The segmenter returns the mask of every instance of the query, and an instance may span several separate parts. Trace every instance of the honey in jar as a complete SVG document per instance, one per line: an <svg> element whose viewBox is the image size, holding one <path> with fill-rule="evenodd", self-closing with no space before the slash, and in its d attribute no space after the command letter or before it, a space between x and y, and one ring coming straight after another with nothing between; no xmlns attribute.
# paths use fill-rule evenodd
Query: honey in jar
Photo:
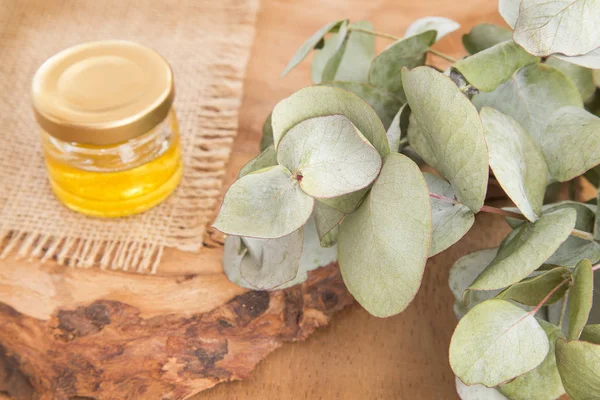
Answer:
<svg viewBox="0 0 600 400"><path fill-rule="evenodd" d="M177 118L173 108L174 90L172 69L164 58L151 49L136 43L124 41L101 41L79 45L65 50L48 59L35 74L32 86L33 107L36 119L40 125L43 149L51 187L57 198L68 207L83 214L99 217L120 217L142 212L162 202L175 190L182 176L182 166Z"/></svg>

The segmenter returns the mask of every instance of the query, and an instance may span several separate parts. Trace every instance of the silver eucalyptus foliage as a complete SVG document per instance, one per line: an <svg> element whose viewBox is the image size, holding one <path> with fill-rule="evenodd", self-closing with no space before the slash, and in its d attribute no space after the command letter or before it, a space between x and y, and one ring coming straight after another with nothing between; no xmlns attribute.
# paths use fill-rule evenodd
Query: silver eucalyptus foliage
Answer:
<svg viewBox="0 0 600 400"><path fill-rule="evenodd" d="M239 176L227 193L214 226L228 234L223 261L228 278L241 286L262 290L279 289L303 282L313 269L337 260L346 286L364 309L381 318L399 313L409 305L419 289L427 259L452 246L470 230L478 212L494 210L505 215L512 230L498 248L479 250L460 258L450 272L450 287L455 299L454 310L460 320L448 349L450 364L457 377L457 391L463 400L483 399L550 400L567 393L574 400L600 398L600 303L594 304L594 293L600 293L600 283L593 281L600 259L600 222L596 200L553 202L551 193L557 182L569 182L582 176L598 188L600 178L600 0L499 0L499 11L512 30L490 24L479 24L461 38L469 55L455 62L430 47L459 28L459 24L444 17L425 17L414 22L402 38L376 32L368 21L338 20L325 25L303 44L285 69L285 75L312 52L312 86L300 90L278 103L265 122L260 154L241 169ZM516 207L500 210L484 205L489 176L496 180ZM446 58L451 64L444 74L430 65L431 55ZM375 37L381 35L393 41L379 54L375 54ZM424 164L435 173L420 171Z"/></svg>

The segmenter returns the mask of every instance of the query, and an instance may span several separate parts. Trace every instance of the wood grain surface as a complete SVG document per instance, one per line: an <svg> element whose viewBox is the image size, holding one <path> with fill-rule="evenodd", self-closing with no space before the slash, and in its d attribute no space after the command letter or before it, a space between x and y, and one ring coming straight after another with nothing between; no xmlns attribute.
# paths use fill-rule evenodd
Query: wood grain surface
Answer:
<svg viewBox="0 0 600 400"><path fill-rule="evenodd" d="M478 217L474 228L454 247L430 260L427 266L422 287L414 302L400 315L386 319L373 318L355 304L334 315L331 326L322 329L303 342L286 344L269 356L243 381L221 384L194 397L203 399L456 399L453 376L447 360L449 341L456 322L452 310L453 299L447 286L448 269L460 256L477 249L497 246L508 230L508 226L499 218L489 215ZM280 73L297 47L317 29L328 21L342 17L370 20L378 30L401 36L413 19L429 15L442 15L462 23L461 31L443 39L436 48L456 57L462 56L461 35L479 22L500 22L495 0L467 0L457 3L440 0L411 1L405 0L301 0L263 0L257 23L257 34L247 74L239 130L228 171L227 184L231 183L242 165L257 154L263 120L276 103L296 90L309 84L310 61L305 62L285 78L279 78ZM164 291L153 283L134 291L125 283L103 282L100 271L65 271L63 267L50 264L39 266L35 261L7 260L0 261L0 302L7 304L20 314L43 320L54 317L58 308L76 309L79 304L90 304L97 300L116 300L135 305L145 318L183 309L192 312L206 312L244 292L226 281L221 271L221 249L205 247L199 255L167 250L160 272L165 282ZM183 290L179 293L166 289L174 282ZM154 392L136 398L153 399L161 397ZM0 331L9 332L6 319L0 322ZM378 49L390 43L378 38ZM198 281L209 289L200 291L196 290ZM33 277L27 273L37 269L43 272ZM8 363L3 370L8 374L12 367ZM156 300L166 296L170 304ZM290 339L304 339L306 335L300 334ZM59 288L49 294L47 288ZM18 380L16 373L11 379Z"/></svg>

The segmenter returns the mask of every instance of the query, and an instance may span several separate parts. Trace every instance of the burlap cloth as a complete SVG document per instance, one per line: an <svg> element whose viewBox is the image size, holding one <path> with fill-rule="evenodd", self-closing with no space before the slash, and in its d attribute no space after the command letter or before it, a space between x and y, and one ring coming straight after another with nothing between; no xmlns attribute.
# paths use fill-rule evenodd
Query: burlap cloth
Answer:
<svg viewBox="0 0 600 400"><path fill-rule="evenodd" d="M0 0L0 257L37 257L43 260L54 259L63 264L80 267L98 267L147 273L156 271L164 248L172 247L187 251L198 251L215 208L231 147L237 128L238 111L241 102L243 77L253 39L258 0ZM176 85L176 108L180 124L185 172L180 187L165 203L141 215L111 220L89 218L68 210L53 197L47 180L37 128L31 111L30 82L35 71L45 59L62 49L83 42L103 39L126 39L136 41L156 49L167 58L173 67Z"/></svg>

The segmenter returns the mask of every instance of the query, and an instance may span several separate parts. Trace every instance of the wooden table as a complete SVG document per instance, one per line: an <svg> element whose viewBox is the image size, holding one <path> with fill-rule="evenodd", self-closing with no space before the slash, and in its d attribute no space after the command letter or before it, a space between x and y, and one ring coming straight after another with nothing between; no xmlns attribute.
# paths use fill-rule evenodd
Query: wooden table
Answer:
<svg viewBox="0 0 600 400"><path fill-rule="evenodd" d="M386 319L373 318L356 304L342 311L334 317L331 326L319 330L306 341L285 345L266 358L246 380L220 385L193 398L200 399L455 399L454 378L447 361L449 341L456 322L452 310L453 300L447 285L449 267L461 256L471 251L498 245L509 228L498 217L484 216L477 218L476 225L458 245L429 261L422 286L414 302L402 314ZM373 22L377 30L401 36L411 20L428 15L442 15L462 23L461 33L469 31L473 25L482 22L500 22L495 0L466 0L458 4L442 0L411 1L407 0L302 0L262 0L262 8L258 17L256 38L246 78L239 133L235 143L227 177L227 186L232 182L240 167L257 153L264 118L276 103L296 90L309 84L310 62L305 62L288 76L280 80L279 75L296 48L319 27L332 20L345 17L355 20L367 19ZM55 296L39 299L30 296L38 289L34 284L52 284L53 273L76 274L89 280L83 290L102 292L101 272L90 270L66 272L56 265L39 265L35 262L3 260L0 275L0 292L21 298L23 304L27 303L27 314L44 316L56 305L71 305L69 296ZM228 293L205 294L196 311L211 310L211 302L218 303L244 291L227 283L221 272L221 250L204 248L199 255L167 250L159 272L166 277L202 275L227 288ZM461 35L455 34L440 41L435 47L459 58L462 54ZM22 292L14 291L8 279L18 279L6 271L21 271L28 277L35 276L34 282L22 280ZM123 301L140 302L135 294L122 294ZM378 49L385 47L389 42L378 39ZM173 309L186 306L173 301ZM194 291L193 285L187 285L185 290Z"/></svg>

